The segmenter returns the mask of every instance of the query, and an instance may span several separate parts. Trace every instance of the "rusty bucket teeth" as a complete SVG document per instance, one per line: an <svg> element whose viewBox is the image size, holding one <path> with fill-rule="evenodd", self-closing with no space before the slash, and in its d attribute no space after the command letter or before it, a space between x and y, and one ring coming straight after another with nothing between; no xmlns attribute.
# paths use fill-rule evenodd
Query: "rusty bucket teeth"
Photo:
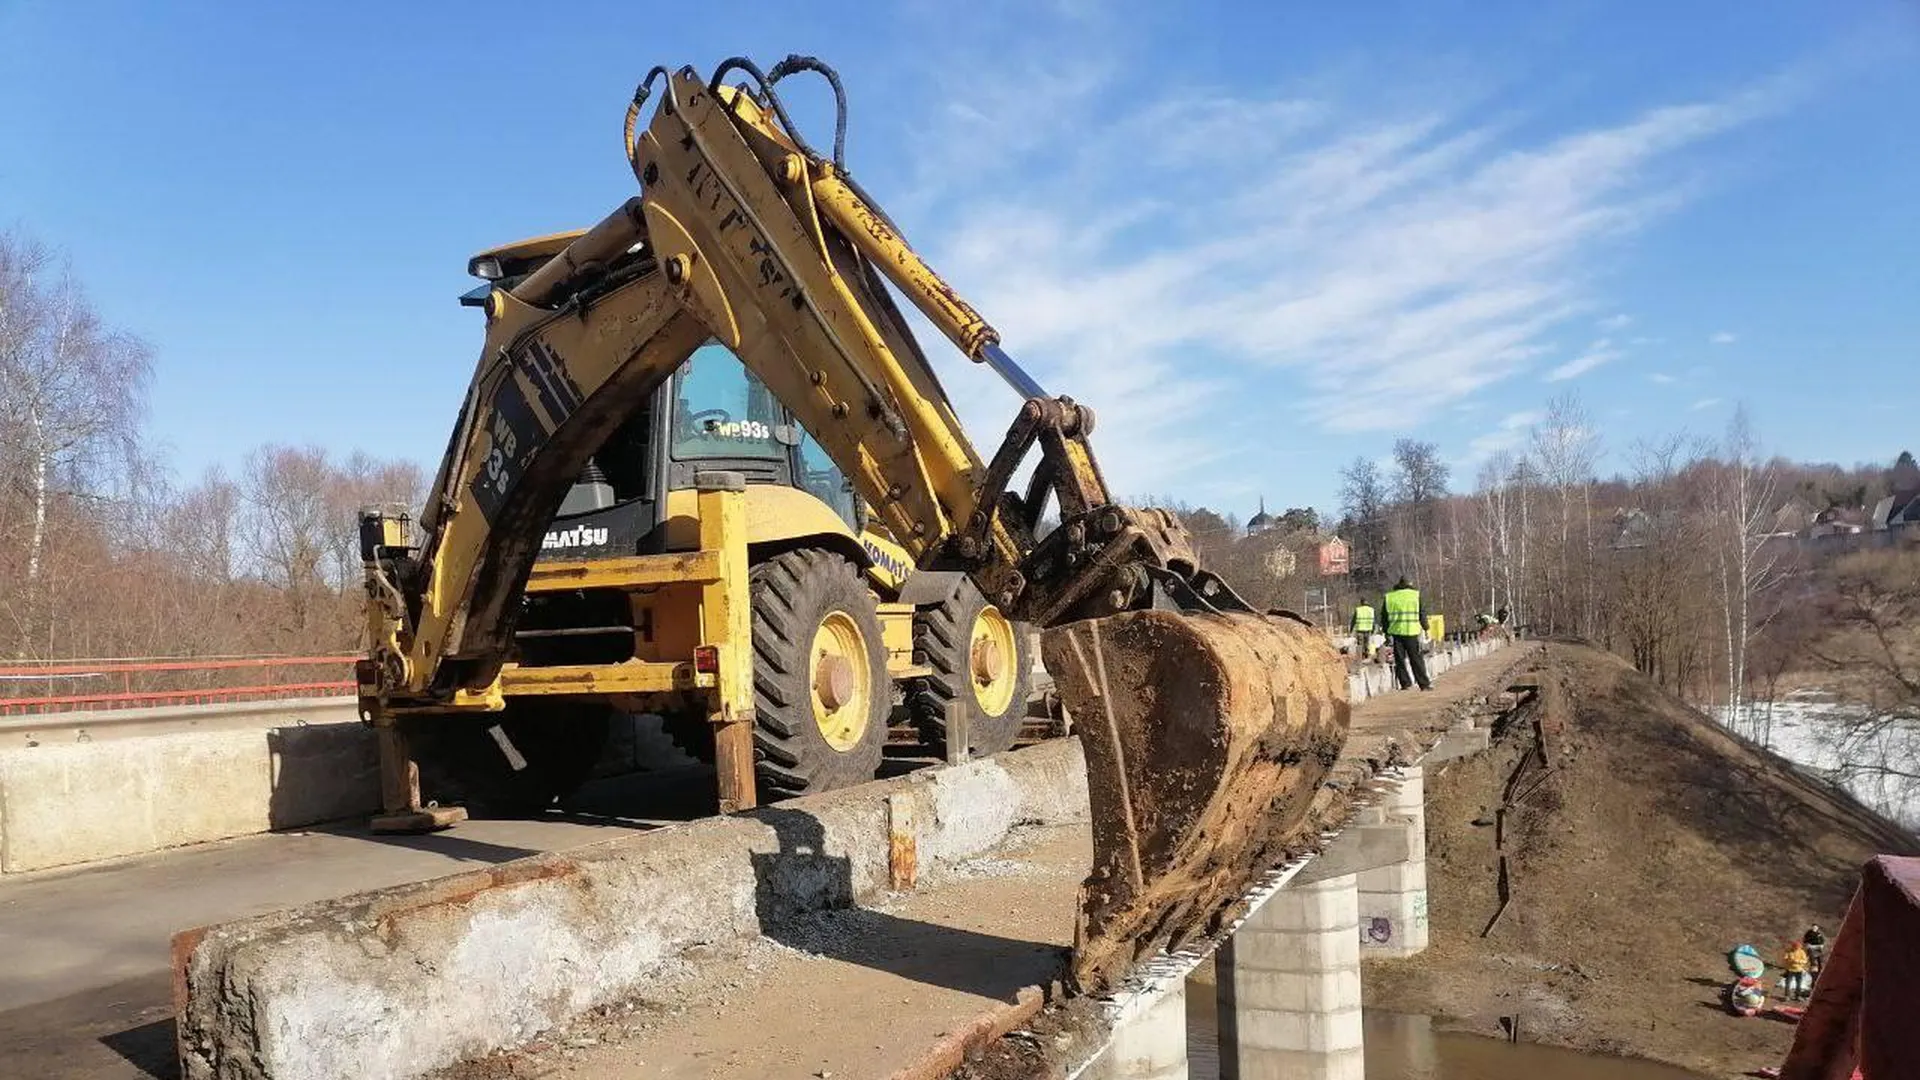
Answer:
<svg viewBox="0 0 1920 1080"><path fill-rule="evenodd" d="M1255 615L1142 611L1064 625L1043 632L1043 655L1084 744L1093 818L1094 864L1083 886L1072 974L1081 991L1108 989L1140 959L1216 931L1246 893L1283 861L1323 778L1345 745L1349 714L1345 668L1323 635L1295 621Z"/></svg>

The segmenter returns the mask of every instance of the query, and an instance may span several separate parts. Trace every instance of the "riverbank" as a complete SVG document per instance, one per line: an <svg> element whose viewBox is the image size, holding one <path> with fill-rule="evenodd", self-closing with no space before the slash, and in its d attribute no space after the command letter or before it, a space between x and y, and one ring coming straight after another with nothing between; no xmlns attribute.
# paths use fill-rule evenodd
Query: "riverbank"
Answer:
<svg viewBox="0 0 1920 1080"><path fill-rule="evenodd" d="M1544 654L1535 676L1542 692L1530 715L1506 726L1488 753L1450 763L1426 775L1431 948L1410 960L1368 962L1363 983L1368 1008L1431 1015L1444 1027L1503 1038L1515 1022L1522 1040L1667 1062L1715 1076L1736 1077L1781 1060L1793 1036L1788 1023L1730 1017L1719 1004L1727 949L1749 941L1770 958L1811 922L1837 928L1861 864L1874 853L1919 851L1912 837L1774 757L1748 747L1614 658L1584 648L1555 645ZM1516 765L1542 751L1552 769L1507 815L1504 825L1512 898L1500 916L1493 821Z"/></svg>

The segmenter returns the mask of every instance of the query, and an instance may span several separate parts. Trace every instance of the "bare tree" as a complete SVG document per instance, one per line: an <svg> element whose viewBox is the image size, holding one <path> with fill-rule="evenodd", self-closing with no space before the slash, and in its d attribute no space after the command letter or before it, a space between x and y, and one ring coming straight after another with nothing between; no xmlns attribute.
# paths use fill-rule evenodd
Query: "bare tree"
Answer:
<svg viewBox="0 0 1920 1080"><path fill-rule="evenodd" d="M1616 518L1607 562L1614 628L1636 668L1673 690L1689 687L1701 664L1708 612L1697 609L1705 537L1684 481L1697 456L1697 447L1684 436L1634 445L1634 503Z"/></svg>
<svg viewBox="0 0 1920 1080"><path fill-rule="evenodd" d="M327 497L334 478L325 451L316 447L299 448L273 445L257 448L246 460L241 487L247 510L243 530L262 576L284 591L292 630L297 631L307 628L315 599L327 589L323 572L328 553L334 549L343 524L335 519L333 502Z"/></svg>
<svg viewBox="0 0 1920 1080"><path fill-rule="evenodd" d="M1867 776L1896 779L1905 797L1920 789L1920 637L1913 628L1920 625L1920 549L1863 552L1841 559L1831 570L1824 615L1829 632L1807 648L1831 676L1830 686L1856 707L1842 716L1838 752L1843 778Z"/></svg>
<svg viewBox="0 0 1920 1080"><path fill-rule="evenodd" d="M1592 579L1588 570L1592 556L1590 487L1600 450L1600 439L1579 396L1570 393L1550 400L1544 419L1531 429L1531 458L1537 463L1542 486L1553 493L1557 515L1557 537L1549 558L1551 572L1546 582L1544 612L1550 631L1574 625L1570 615L1577 603L1584 614L1592 611ZM1580 625L1582 631L1591 635L1591 622Z"/></svg>
<svg viewBox="0 0 1920 1080"><path fill-rule="evenodd" d="M1706 499L1717 568L1726 664L1726 715L1729 726L1753 735L1745 710L1749 647L1753 637L1766 627L1754 617L1754 598L1779 583L1779 551L1767 547L1775 505L1775 477L1769 462L1762 461L1745 407L1740 406L1730 421L1721 450L1721 460L1713 471Z"/></svg>
<svg viewBox="0 0 1920 1080"><path fill-rule="evenodd" d="M1396 441L1392 450L1396 468L1395 495L1400 502L1416 507L1426 507L1447 495L1450 469L1441 457L1435 443L1403 438Z"/></svg>
<svg viewBox="0 0 1920 1080"><path fill-rule="evenodd" d="M106 327L70 273L56 266L47 248L17 235L0 233L0 442L7 446L8 471L18 485L13 493L26 518L22 579L12 604L24 639L40 640L51 632L52 607L43 600L48 535L56 498L98 498L97 486L114 463L127 458L142 418L150 369L150 353L139 340Z"/></svg>
<svg viewBox="0 0 1920 1080"><path fill-rule="evenodd" d="M1481 546L1484 552L1488 612L1503 609L1511 612L1518 609L1515 585L1515 545L1516 523L1513 483L1516 473L1516 461L1509 451L1499 451L1482 467L1478 480L1477 507Z"/></svg>
<svg viewBox="0 0 1920 1080"><path fill-rule="evenodd" d="M240 489L218 466L208 469L199 482L176 497L168 509L165 529L179 559L193 578L208 585L226 585L235 579L237 561L235 552L242 500Z"/></svg>
<svg viewBox="0 0 1920 1080"><path fill-rule="evenodd" d="M1387 538L1386 519L1389 497L1381 472L1373 460L1360 455L1342 471L1342 507L1352 535L1350 539L1350 566L1355 583L1363 585L1377 584L1384 571Z"/></svg>

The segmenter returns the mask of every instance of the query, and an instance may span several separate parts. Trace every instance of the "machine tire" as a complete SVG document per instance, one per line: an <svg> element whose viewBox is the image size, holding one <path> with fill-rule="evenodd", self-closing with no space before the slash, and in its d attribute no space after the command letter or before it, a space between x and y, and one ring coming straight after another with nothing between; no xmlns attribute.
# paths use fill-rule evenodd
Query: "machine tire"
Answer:
<svg viewBox="0 0 1920 1080"><path fill-rule="evenodd" d="M933 674L909 681L906 693L909 716L922 741L935 756L946 757L947 707L957 699L969 704L969 756L978 758L1003 751L1014 745L1025 718L1032 681L1032 659L1029 627L1004 618L968 581L941 604L916 611L914 618L915 661L931 667ZM1011 667L991 685L976 682L972 647L984 620L996 620L1011 636ZM984 631L996 635L1005 647L1005 635L997 629Z"/></svg>
<svg viewBox="0 0 1920 1080"><path fill-rule="evenodd" d="M464 805L474 812L502 816L528 816L542 812L573 793L589 780L606 746L611 730L612 710L606 706L575 702L512 700L503 713L474 717L419 717L403 721L421 774L422 798L445 805ZM517 770L491 731L497 725L526 764Z"/></svg>
<svg viewBox="0 0 1920 1080"><path fill-rule="evenodd" d="M761 795L771 800L854 785L874 778L882 761L892 700L882 633L873 598L853 564L839 555L818 549L801 549L778 555L752 568L751 583L754 663L756 772ZM864 682L856 660L836 643L833 653L847 662L846 672L855 696L822 715L822 700L815 687L816 647L822 634L850 647L855 641L865 653Z"/></svg>

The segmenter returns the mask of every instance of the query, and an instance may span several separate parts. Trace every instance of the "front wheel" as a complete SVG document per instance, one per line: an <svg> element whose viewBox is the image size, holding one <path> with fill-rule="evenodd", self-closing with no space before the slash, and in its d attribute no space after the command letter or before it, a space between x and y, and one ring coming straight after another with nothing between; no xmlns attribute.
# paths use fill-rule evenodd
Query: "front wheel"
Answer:
<svg viewBox="0 0 1920 1080"><path fill-rule="evenodd" d="M874 600L851 561L818 548L785 552L753 568L751 580L756 723L756 774L762 793L775 799L860 784L875 777L881 762L891 707L891 689L882 634Z"/></svg>

